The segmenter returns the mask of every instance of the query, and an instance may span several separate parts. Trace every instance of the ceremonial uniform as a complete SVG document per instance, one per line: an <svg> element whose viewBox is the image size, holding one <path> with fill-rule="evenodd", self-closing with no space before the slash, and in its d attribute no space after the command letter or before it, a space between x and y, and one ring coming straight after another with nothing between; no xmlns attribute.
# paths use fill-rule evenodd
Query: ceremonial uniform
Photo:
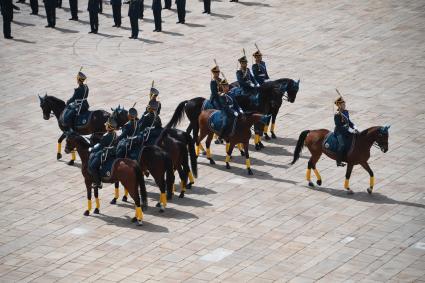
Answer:
<svg viewBox="0 0 425 283"><path fill-rule="evenodd" d="M31 13L31 15L38 15L38 8L39 10L38 0L30 0Z"/></svg>
<svg viewBox="0 0 425 283"><path fill-rule="evenodd" d="M70 11L71 13L71 18L68 20L73 20L78 21L78 0L69 0Z"/></svg>
<svg viewBox="0 0 425 283"><path fill-rule="evenodd" d="M129 120L122 128L122 133L118 136L117 141L118 144L116 153L118 158L123 158L127 157L127 153L132 149L132 147L138 144L138 136L140 132L139 125L139 121L137 118L137 110L134 108L130 108L129 113Z"/></svg>
<svg viewBox="0 0 425 283"><path fill-rule="evenodd" d="M176 2L175 2L177 7L178 21L177 23L185 24L185 20L186 10L185 11L186 4L186 0L176 0Z"/></svg>
<svg viewBox="0 0 425 283"><path fill-rule="evenodd" d="M150 100L145 112L142 117L139 124L139 130L141 133L146 129L150 127L154 128L158 128L162 127L162 125L160 117L159 118L161 107L161 103L158 101L156 99L159 94L159 91L155 88L152 87L150 91Z"/></svg>
<svg viewBox="0 0 425 283"><path fill-rule="evenodd" d="M78 114L81 114L89 110L89 105L87 100L89 92L89 87L82 82L87 78L81 71L78 75L79 80L80 80L78 88L75 89L72 97L66 102L66 106L64 111L64 124L71 129L73 129L75 120Z"/></svg>
<svg viewBox="0 0 425 283"><path fill-rule="evenodd" d="M99 1L101 0L88 0L88 6L87 10L89 11L89 15L90 21L91 31L88 33L93 33L97 34L98 30L98 14L100 10L100 6Z"/></svg>
<svg viewBox="0 0 425 283"><path fill-rule="evenodd" d="M217 109L221 110L222 108L222 106L219 99L219 85L222 80L219 76L220 71L218 66L214 66L211 70L213 77L210 83L210 88L211 92L210 99L209 99L214 108Z"/></svg>
<svg viewBox="0 0 425 283"><path fill-rule="evenodd" d="M161 15L162 7L161 0L153 0L152 3L153 16L154 16L155 27L154 32L161 32L162 30L162 20Z"/></svg>
<svg viewBox="0 0 425 283"><path fill-rule="evenodd" d="M232 99L228 94L229 92L227 88L227 92L222 94L219 98L219 103L222 107L223 119L223 127L221 132L219 136L221 137L225 137L231 133L233 124L235 119L240 115L238 114L243 114L243 111L239 106L236 101L237 100ZM227 86L228 88L228 83L225 79L220 82L221 87L222 86Z"/></svg>
<svg viewBox="0 0 425 283"><path fill-rule="evenodd" d="M128 15L130 19L131 26L132 32L131 39L136 39L138 38L139 30L139 26L138 21L140 13L140 1L138 0L131 0L129 4L129 8Z"/></svg>
<svg viewBox="0 0 425 283"><path fill-rule="evenodd" d="M113 12L114 26L112 27L120 27L121 25L121 16L122 0L111 0L112 12Z"/></svg>
<svg viewBox="0 0 425 283"><path fill-rule="evenodd" d="M258 84L248 67L246 70L237 70L236 74L237 80L245 95L253 94L256 94L257 90L256 87Z"/></svg>
<svg viewBox="0 0 425 283"><path fill-rule="evenodd" d="M49 27L54 28L56 23L56 7L57 3L56 0L43 0L45 6L47 21L48 25L45 27Z"/></svg>
<svg viewBox="0 0 425 283"><path fill-rule="evenodd" d="M260 85L264 84L265 81L270 79L267 72L266 65L264 61L260 61L260 63L259 64L255 63L252 65L252 69L254 77L254 78L259 84Z"/></svg>
<svg viewBox="0 0 425 283"><path fill-rule="evenodd" d="M3 28L4 38L8 39L12 39L11 32L11 23L13 19L13 5L12 0L1 0L0 3L1 12L3 19Z"/></svg>

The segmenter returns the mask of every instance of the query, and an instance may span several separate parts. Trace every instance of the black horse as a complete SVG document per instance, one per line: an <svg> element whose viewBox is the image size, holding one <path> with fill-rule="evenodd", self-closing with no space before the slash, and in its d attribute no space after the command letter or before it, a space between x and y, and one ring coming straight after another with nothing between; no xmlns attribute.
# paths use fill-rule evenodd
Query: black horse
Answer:
<svg viewBox="0 0 425 283"><path fill-rule="evenodd" d="M299 81L297 82L290 79L282 79L268 82L259 87L258 104L253 102L252 97L241 95L236 97L237 102L244 111L253 111L265 114L272 114L276 111L276 116L286 92L287 92L287 100L292 103L295 101L298 90ZM186 132L189 133L193 132L193 139L196 140L198 136L199 132L198 118L202 110L203 104L206 99L202 97L197 97L190 100L186 100L181 102L176 109L171 119L165 128L172 128L178 125L183 118L183 113L185 113L190 122ZM264 128L263 124L255 124L254 128L256 135L255 143L256 145L256 149L260 149L262 144L259 138L262 135ZM233 88L237 86L237 83L232 83Z"/></svg>
<svg viewBox="0 0 425 283"><path fill-rule="evenodd" d="M52 112L57 119L60 130L61 129L62 133L58 140L57 149L57 158L58 160L62 158L61 149L62 142L66 136L65 132L69 130L66 126L63 125L63 121L62 116L66 105L64 101L60 99L53 96L48 96L47 93L44 97L38 96L40 101L40 106L43 112L43 117L45 120L49 120ZM102 134L106 132L105 127L105 123L108 119L111 114L107 112L102 110L89 111L88 120L81 128L77 126L75 130L77 134L84 135L89 135L95 133ZM71 160L68 164L73 166L75 158L75 154L73 150Z"/></svg>

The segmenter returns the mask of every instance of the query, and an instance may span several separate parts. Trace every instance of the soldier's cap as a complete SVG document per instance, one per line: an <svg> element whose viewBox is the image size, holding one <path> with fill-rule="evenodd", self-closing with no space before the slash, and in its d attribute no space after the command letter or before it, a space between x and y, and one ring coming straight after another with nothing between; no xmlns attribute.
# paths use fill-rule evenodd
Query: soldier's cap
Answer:
<svg viewBox="0 0 425 283"><path fill-rule="evenodd" d="M148 105L148 109L156 111L158 108L159 103L156 101L151 100Z"/></svg>
<svg viewBox="0 0 425 283"><path fill-rule="evenodd" d="M86 75L84 73L80 72L78 72L77 77L79 80L83 81L87 79Z"/></svg>
<svg viewBox="0 0 425 283"><path fill-rule="evenodd" d="M258 49L257 51L253 53L253 57L258 57L262 56L262 54Z"/></svg>
<svg viewBox="0 0 425 283"><path fill-rule="evenodd" d="M217 65L215 66L211 69L211 72L215 73L220 72L220 70L218 66Z"/></svg>
<svg viewBox="0 0 425 283"><path fill-rule="evenodd" d="M106 128L112 129L116 129L117 127L117 122L113 119L108 119L108 120L105 124Z"/></svg>
<svg viewBox="0 0 425 283"><path fill-rule="evenodd" d="M219 85L224 86L225 85L229 85L228 81L226 80L228 79L224 79L220 81L219 84Z"/></svg>
<svg viewBox="0 0 425 283"><path fill-rule="evenodd" d="M137 117L138 114L136 109L132 107L132 108L129 109L128 114L128 115L133 117Z"/></svg>
<svg viewBox="0 0 425 283"><path fill-rule="evenodd" d="M150 90L150 95L153 96L158 96L159 95L159 91L155 88L152 87Z"/></svg>
<svg viewBox="0 0 425 283"><path fill-rule="evenodd" d="M342 96L338 96L335 100L334 102L336 106L337 105L338 105L345 102L345 101Z"/></svg>
<svg viewBox="0 0 425 283"><path fill-rule="evenodd" d="M248 61L246 57L247 56L244 56L238 59L238 60L240 63L245 62L247 63Z"/></svg>

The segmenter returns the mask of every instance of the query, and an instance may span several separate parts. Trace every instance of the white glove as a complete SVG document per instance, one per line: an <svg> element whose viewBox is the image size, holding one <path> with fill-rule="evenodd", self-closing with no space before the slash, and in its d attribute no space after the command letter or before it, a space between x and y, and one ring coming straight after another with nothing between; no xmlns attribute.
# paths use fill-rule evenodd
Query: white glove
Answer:
<svg viewBox="0 0 425 283"><path fill-rule="evenodd" d="M238 117L238 113L235 111L234 113L235 117Z"/></svg>
<svg viewBox="0 0 425 283"><path fill-rule="evenodd" d="M260 86L257 82L256 87L258 88Z"/></svg>
<svg viewBox="0 0 425 283"><path fill-rule="evenodd" d="M255 86L251 81L250 85L251 87L255 87Z"/></svg>
<svg viewBox="0 0 425 283"><path fill-rule="evenodd" d="M359 131L356 125L353 125L354 130Z"/></svg>
<svg viewBox="0 0 425 283"><path fill-rule="evenodd" d="M242 115L244 113L242 109L239 110L239 111Z"/></svg>
<svg viewBox="0 0 425 283"><path fill-rule="evenodd" d="M88 148L89 153L91 153L93 149L93 147L89 147L89 150Z"/></svg>
<svg viewBox="0 0 425 283"><path fill-rule="evenodd" d="M352 128L348 128L348 131L353 134L357 131L356 130Z"/></svg>
<svg viewBox="0 0 425 283"><path fill-rule="evenodd" d="M95 150L97 150L100 146L99 142L98 144L97 144L92 148Z"/></svg>

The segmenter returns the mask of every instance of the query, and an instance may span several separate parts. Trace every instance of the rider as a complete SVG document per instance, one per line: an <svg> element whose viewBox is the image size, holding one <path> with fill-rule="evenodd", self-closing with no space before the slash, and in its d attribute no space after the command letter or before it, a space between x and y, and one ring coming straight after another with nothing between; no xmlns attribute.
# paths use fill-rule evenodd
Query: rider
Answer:
<svg viewBox="0 0 425 283"><path fill-rule="evenodd" d="M262 54L258 49L254 54L253 52L253 56L255 60L255 64L252 65L252 71L254 75L255 80L261 85L264 84L265 81L270 79L267 72L266 65L264 61L262 61Z"/></svg>
<svg viewBox="0 0 425 283"><path fill-rule="evenodd" d="M139 123L139 132L142 133L145 129L150 128L161 128L162 126L161 120L159 116L160 111L161 107L161 103L156 99L159 94L158 90L154 88L151 88L150 97L151 98L141 119Z"/></svg>
<svg viewBox="0 0 425 283"><path fill-rule="evenodd" d="M334 102L337 107L337 111L334 116L335 127L334 132L338 140L338 145L336 162L337 166L346 166L342 161L344 156L344 151L345 147L348 143L353 134L357 133L358 131L357 127L352 123L349 117L349 113L346 109L346 105L344 99L340 95Z"/></svg>
<svg viewBox="0 0 425 283"><path fill-rule="evenodd" d="M226 137L231 133L234 120L240 115L244 113L235 100L231 98L228 94L230 89L229 84L225 78L219 84L221 92L220 97L220 104L223 105L223 126L219 135L220 138Z"/></svg>
<svg viewBox="0 0 425 283"><path fill-rule="evenodd" d="M247 56L244 56L238 59L238 60L240 64L240 69L236 71L236 74L237 80L245 95L255 94L257 93L257 89L259 86L258 82L255 79L250 70L247 66L248 61L246 57Z"/></svg>
<svg viewBox="0 0 425 283"><path fill-rule="evenodd" d="M102 137L98 144L94 146L89 158L88 170L91 175L93 179L92 188L102 188L101 181L101 177L99 173L100 168L103 162L109 157L115 155L114 148L117 142L117 136L115 130L117 127L116 121L112 119L107 119L109 120L105 123L106 131L107 131Z"/></svg>
<svg viewBox="0 0 425 283"><path fill-rule="evenodd" d="M72 97L66 102L66 106L64 118L64 124L68 126L70 129L74 129L75 120L78 116L78 115L88 111L89 105L87 99L89 92L89 87L83 82L86 80L86 76L80 71L77 75L78 88L75 89Z"/></svg>
<svg viewBox="0 0 425 283"><path fill-rule="evenodd" d="M210 84L211 93L210 100L211 103L215 109L221 109L220 106L218 99L219 101L219 83L223 80L219 77L220 73L220 70L218 66L216 64L211 70L212 74L212 78Z"/></svg>
<svg viewBox="0 0 425 283"><path fill-rule="evenodd" d="M125 151L131 150L132 146L137 143L137 137L140 131L138 125L139 120L137 117L137 110L133 107L128 110L128 117L129 121L122 127L122 133L118 136L117 141L118 144L117 149L117 156L122 157L126 157Z"/></svg>

